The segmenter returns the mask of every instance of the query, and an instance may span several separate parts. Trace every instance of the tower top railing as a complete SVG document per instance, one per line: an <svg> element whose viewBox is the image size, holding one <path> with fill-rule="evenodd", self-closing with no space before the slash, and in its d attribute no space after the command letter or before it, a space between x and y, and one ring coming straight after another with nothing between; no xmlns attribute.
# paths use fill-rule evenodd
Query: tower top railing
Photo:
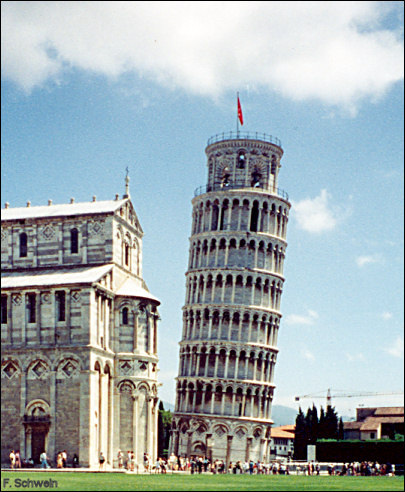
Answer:
<svg viewBox="0 0 405 492"><path fill-rule="evenodd" d="M243 189L247 191L254 191L265 192L272 195L282 198L288 201L289 199L288 193L280 188L272 187L269 188L267 185L258 185L254 186L241 184L234 184L230 183L225 185L222 183L215 183L201 186L196 189L194 193L194 197L207 193L215 191L223 191Z"/></svg>
<svg viewBox="0 0 405 492"><path fill-rule="evenodd" d="M281 147L281 141L276 137L264 133L258 132L251 132L233 131L225 132L219 133L209 138L207 142L207 146L219 142L227 140L235 140L242 139L257 140L266 142L274 144Z"/></svg>

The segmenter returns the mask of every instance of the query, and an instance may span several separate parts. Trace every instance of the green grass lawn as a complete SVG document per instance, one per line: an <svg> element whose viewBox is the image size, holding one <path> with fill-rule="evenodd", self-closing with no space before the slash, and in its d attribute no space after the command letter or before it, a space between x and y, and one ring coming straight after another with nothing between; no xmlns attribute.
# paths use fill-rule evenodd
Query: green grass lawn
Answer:
<svg viewBox="0 0 405 492"><path fill-rule="evenodd" d="M44 490L67 491L183 491L241 491L245 490L256 491L266 490L279 491L298 491L302 490L315 491L335 490L340 491L395 491L404 490L404 477L366 477L310 476L234 475L135 475L115 473L88 473L18 472L1 472L1 490ZM42 479L48 483L39 484Z"/></svg>

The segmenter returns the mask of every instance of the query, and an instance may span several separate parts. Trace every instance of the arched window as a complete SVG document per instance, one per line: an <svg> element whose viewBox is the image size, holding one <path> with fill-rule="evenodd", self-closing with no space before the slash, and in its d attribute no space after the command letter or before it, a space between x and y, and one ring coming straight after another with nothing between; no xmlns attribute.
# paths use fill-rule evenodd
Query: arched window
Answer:
<svg viewBox="0 0 405 492"><path fill-rule="evenodd" d="M277 159L276 155L273 154L271 160L271 174L274 175L276 174L277 164Z"/></svg>
<svg viewBox="0 0 405 492"><path fill-rule="evenodd" d="M24 232L20 234L19 239L20 243L19 244L19 249L20 257L27 257L27 246L28 238L26 233Z"/></svg>
<svg viewBox="0 0 405 492"><path fill-rule="evenodd" d="M57 321L65 321L66 303L66 295L65 291L56 291L55 295L56 301Z"/></svg>
<svg viewBox="0 0 405 492"><path fill-rule="evenodd" d="M124 256L125 266L129 266L130 248L128 243L125 243L124 246Z"/></svg>
<svg viewBox="0 0 405 492"><path fill-rule="evenodd" d="M31 323L35 323L36 321L36 294L34 293L28 293L27 296L27 314L28 322Z"/></svg>
<svg viewBox="0 0 405 492"><path fill-rule="evenodd" d="M250 231L255 232L257 232L258 228L259 207L259 205L257 201L254 201L254 203L251 212Z"/></svg>
<svg viewBox="0 0 405 492"><path fill-rule="evenodd" d="M256 169L252 172L251 177L251 186L254 187L260 187L261 185L261 179L262 177L260 172Z"/></svg>
<svg viewBox="0 0 405 492"><path fill-rule="evenodd" d="M225 167L222 173L221 184L221 188L230 186L230 172L228 167Z"/></svg>
<svg viewBox="0 0 405 492"><path fill-rule="evenodd" d="M78 230L75 228L70 231L70 249L71 254L77 254L79 251L79 243L78 241L79 237Z"/></svg>
<svg viewBox="0 0 405 492"><path fill-rule="evenodd" d="M124 325L128 325L128 308L126 307L125 306L122 310L122 324Z"/></svg>
<svg viewBox="0 0 405 492"><path fill-rule="evenodd" d="M1 322L2 324L7 323L7 317L8 319L7 312L7 295L2 295L1 298Z"/></svg>
<svg viewBox="0 0 405 492"><path fill-rule="evenodd" d="M244 169L245 167L246 158L245 153L244 151L240 151L238 155L237 166L238 169Z"/></svg>

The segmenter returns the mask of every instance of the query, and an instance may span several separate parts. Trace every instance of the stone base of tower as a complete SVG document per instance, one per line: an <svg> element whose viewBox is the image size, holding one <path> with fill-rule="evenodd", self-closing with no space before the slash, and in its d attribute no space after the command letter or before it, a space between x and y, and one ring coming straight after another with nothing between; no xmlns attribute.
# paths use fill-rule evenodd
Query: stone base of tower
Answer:
<svg viewBox="0 0 405 492"><path fill-rule="evenodd" d="M228 466L230 462L234 463L238 461L244 462L251 459L255 461L268 462L270 457L270 434L272 421L259 419L229 418L211 416L209 417L197 414L184 414L175 412L172 423L172 432L169 453L184 457L199 456L206 457L212 461L223 460Z"/></svg>

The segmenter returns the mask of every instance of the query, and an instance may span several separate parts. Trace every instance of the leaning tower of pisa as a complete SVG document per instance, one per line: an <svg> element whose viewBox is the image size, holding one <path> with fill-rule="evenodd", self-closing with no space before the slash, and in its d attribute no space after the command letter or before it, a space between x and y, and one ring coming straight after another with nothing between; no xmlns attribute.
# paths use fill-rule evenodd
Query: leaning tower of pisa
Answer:
<svg viewBox="0 0 405 492"><path fill-rule="evenodd" d="M280 303L284 280L283 269L286 246L286 232L290 205L287 194L278 188L278 178L283 152L280 141L270 135L255 133L231 133L212 136L206 148L208 175L207 185L197 189L192 202L193 206L188 269L186 273L186 297L183 312L183 326L170 449L176 456L207 456L210 460L223 459L226 463L250 459L264 461L269 460L270 448L271 411L274 388L274 370L278 351L277 339L281 316Z"/></svg>

